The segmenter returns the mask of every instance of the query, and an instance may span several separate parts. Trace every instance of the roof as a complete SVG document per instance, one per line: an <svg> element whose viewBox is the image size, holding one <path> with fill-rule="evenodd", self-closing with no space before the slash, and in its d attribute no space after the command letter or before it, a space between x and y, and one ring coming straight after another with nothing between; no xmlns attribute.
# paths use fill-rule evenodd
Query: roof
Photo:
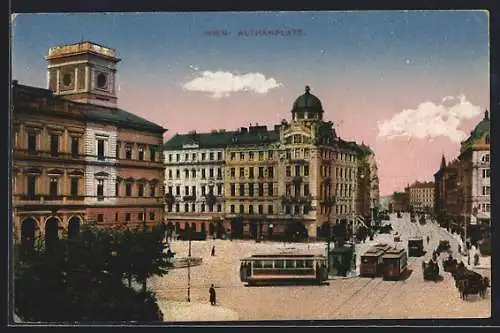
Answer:
<svg viewBox="0 0 500 333"><path fill-rule="evenodd" d="M197 144L199 148L219 148L243 146L247 146L267 144L279 141L279 130L268 130L253 132L244 130L246 131L221 131L206 133L198 133L194 132L186 134L177 134L162 145L163 150L173 150L182 149L184 145Z"/></svg>
<svg viewBox="0 0 500 333"><path fill-rule="evenodd" d="M323 112L322 104L319 98L310 93L310 89L309 86L306 86L304 94L299 96L295 101L293 105L293 110L305 109L316 111Z"/></svg>
<svg viewBox="0 0 500 333"><path fill-rule="evenodd" d="M484 116L484 117L475 127L471 132L470 136L463 143L462 141L462 145L470 144L480 138L485 134L489 133L490 131L490 123L489 114L488 110L486 110Z"/></svg>
<svg viewBox="0 0 500 333"><path fill-rule="evenodd" d="M166 131L163 127L125 110L118 108L114 108L101 106L97 106L87 103L75 102L60 96L54 95L51 90L42 88L18 84L17 81L13 81L13 98L15 99L21 94L37 98L45 98L49 100L63 100L68 103L75 105L83 106L82 110L86 121L87 120L110 123L124 127L157 132L162 133Z"/></svg>

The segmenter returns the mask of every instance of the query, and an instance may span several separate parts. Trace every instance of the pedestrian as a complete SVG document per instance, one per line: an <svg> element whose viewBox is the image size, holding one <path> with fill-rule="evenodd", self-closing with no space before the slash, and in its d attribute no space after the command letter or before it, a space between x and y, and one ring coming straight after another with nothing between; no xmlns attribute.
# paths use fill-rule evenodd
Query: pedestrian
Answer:
<svg viewBox="0 0 500 333"><path fill-rule="evenodd" d="M210 303L213 306L217 305L216 304L216 294L215 289L213 284L211 284L211 286L209 290L210 298L209 297Z"/></svg>
<svg viewBox="0 0 500 333"><path fill-rule="evenodd" d="M212 248L211 252L211 256L215 256L215 245L213 245Z"/></svg>
<svg viewBox="0 0 500 333"><path fill-rule="evenodd" d="M461 256L461 246L459 243L458 248L458 252Z"/></svg>
<svg viewBox="0 0 500 333"><path fill-rule="evenodd" d="M468 254L468 265L470 265L470 251Z"/></svg>
<svg viewBox="0 0 500 333"><path fill-rule="evenodd" d="M427 236L427 244L429 244L430 238L431 237Z"/></svg>

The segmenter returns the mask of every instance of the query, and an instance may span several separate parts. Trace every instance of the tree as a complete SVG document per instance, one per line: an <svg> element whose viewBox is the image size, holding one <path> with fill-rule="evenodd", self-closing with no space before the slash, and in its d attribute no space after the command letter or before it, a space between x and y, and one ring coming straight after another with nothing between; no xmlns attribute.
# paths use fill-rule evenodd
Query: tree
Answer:
<svg viewBox="0 0 500 333"><path fill-rule="evenodd" d="M54 244L53 251L48 252L39 247L32 251L21 255L20 246L16 247L14 287L14 302L16 313L25 321L62 321L66 322L83 321L147 321L162 320L163 316L157 304L155 295L146 289L145 281L141 291L136 291L123 283L123 278L127 276L134 277L140 281L154 274L165 274L166 270L163 261L163 248L158 244L159 232L144 230L140 232L99 229L85 226L78 237L74 239L61 239ZM146 244L146 239L155 244L143 248L143 253L136 249ZM132 251L124 252L125 246L130 246ZM137 260L142 260L148 264L139 265ZM142 253L142 256L133 257L134 253ZM132 264L124 265L125 261Z"/></svg>

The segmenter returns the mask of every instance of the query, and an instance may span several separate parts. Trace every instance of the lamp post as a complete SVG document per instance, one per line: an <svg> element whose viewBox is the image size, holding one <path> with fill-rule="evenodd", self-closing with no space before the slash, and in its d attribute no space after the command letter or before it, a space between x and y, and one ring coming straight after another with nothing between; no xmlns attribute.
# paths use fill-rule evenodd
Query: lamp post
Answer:
<svg viewBox="0 0 500 333"><path fill-rule="evenodd" d="M191 272L190 268L191 262L191 227L189 227L188 233L189 237L188 258L188 282L187 297L187 301L190 302L190 291L191 283L190 285Z"/></svg>
<svg viewBox="0 0 500 333"><path fill-rule="evenodd" d="M464 226L464 238L465 244L464 248L465 248L464 254L468 256L467 237L467 188L465 182L458 182L457 185L462 188L463 200L463 211L464 222L463 220Z"/></svg>

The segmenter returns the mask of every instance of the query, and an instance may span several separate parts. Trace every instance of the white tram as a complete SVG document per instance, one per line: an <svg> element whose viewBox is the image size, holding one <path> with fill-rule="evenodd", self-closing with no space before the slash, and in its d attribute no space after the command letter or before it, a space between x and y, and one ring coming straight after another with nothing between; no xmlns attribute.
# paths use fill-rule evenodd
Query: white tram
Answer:
<svg viewBox="0 0 500 333"><path fill-rule="evenodd" d="M259 282L264 282L268 283L277 282L292 282L305 281L320 283L328 279L327 264L327 260L325 256L310 254L291 254L283 253L281 254L257 254L241 260L240 269L240 281L249 283L247 285L253 285Z"/></svg>

